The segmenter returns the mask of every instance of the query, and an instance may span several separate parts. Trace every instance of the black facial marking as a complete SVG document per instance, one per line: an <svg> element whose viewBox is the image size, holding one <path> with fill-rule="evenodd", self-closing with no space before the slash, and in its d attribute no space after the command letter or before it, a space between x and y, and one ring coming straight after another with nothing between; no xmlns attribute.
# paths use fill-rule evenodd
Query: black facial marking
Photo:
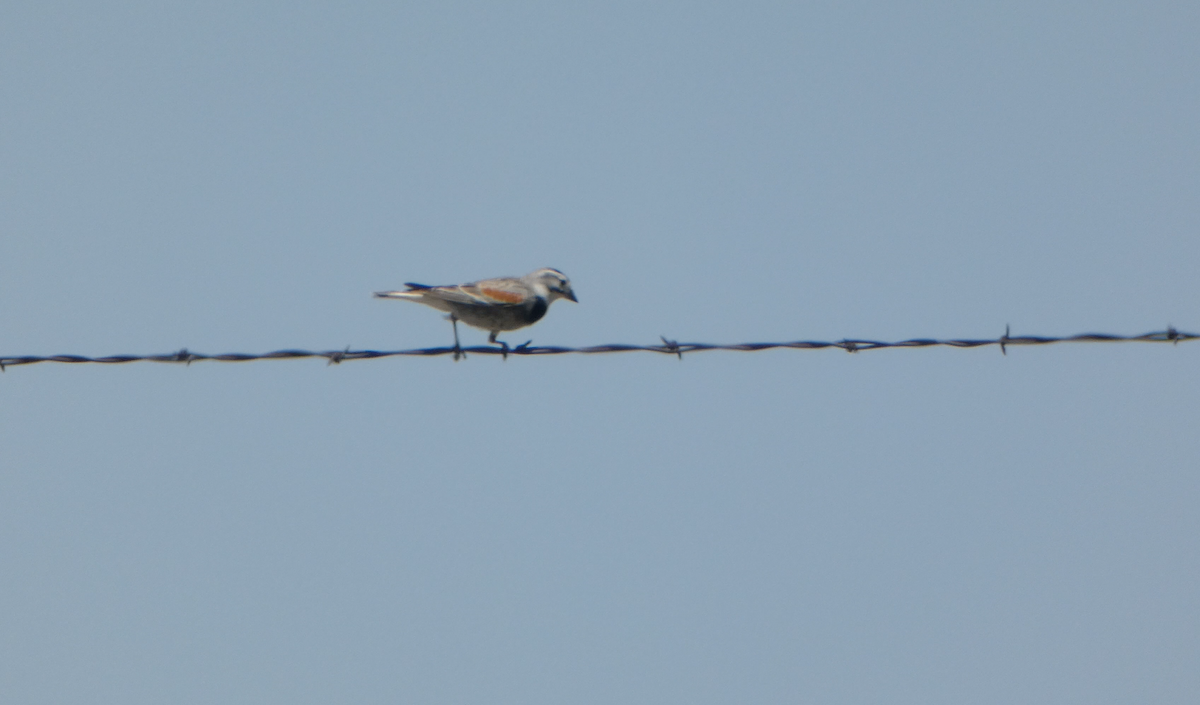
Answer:
<svg viewBox="0 0 1200 705"><path fill-rule="evenodd" d="M547 300L541 297L537 297L533 303L529 313L529 319L531 323L536 322L544 316L548 308Z"/></svg>

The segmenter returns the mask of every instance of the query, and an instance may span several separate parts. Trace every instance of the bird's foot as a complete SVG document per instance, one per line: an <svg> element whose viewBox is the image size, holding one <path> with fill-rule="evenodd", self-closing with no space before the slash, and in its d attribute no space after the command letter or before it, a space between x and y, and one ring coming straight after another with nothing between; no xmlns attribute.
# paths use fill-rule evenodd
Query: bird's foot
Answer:
<svg viewBox="0 0 1200 705"><path fill-rule="evenodd" d="M502 357L506 362L508 353L510 349L507 343L496 339L499 331L491 331L488 340L489 343L500 346Z"/></svg>
<svg viewBox="0 0 1200 705"><path fill-rule="evenodd" d="M465 358L466 354L461 347L457 331L457 324L458 320L456 316L451 314L447 317L451 320L454 332L454 339L453 358L456 363L461 358Z"/></svg>

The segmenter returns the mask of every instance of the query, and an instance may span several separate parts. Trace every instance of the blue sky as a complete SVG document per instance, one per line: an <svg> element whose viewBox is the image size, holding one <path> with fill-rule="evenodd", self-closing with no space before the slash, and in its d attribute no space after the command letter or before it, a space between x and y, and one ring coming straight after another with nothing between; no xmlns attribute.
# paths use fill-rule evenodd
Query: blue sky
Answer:
<svg viewBox="0 0 1200 705"><path fill-rule="evenodd" d="M1198 344L959 350L811 351L509 358L394 358L326 366L320 361L17 367L0 377L0 693L19 703L618 702L1186 703L1200 690ZM491 4L16 3L6 7L0 37L0 354L27 355L410 348L450 344L450 327L434 310L370 296L410 280L441 285L553 266L569 274L581 303L558 303L523 339L546 345L875 338L1047 335L1199 328L1200 10L1183 3Z"/></svg>

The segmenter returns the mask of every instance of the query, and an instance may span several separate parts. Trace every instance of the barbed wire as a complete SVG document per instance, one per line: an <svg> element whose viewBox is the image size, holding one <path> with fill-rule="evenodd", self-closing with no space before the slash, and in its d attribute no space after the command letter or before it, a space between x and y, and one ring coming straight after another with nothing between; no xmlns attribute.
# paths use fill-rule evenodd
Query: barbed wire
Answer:
<svg viewBox="0 0 1200 705"><path fill-rule="evenodd" d="M313 351L290 349L258 354L237 353L205 354L182 349L173 353L153 355L116 355L93 357L77 355L25 356L0 357L0 372L9 367L47 362L72 363L120 364L140 361L189 364L200 361L241 362L263 360L322 358L330 365L348 361L404 356L431 356L452 355L456 360L469 354L500 355L506 359L508 355L528 355L595 354L629 352L651 352L676 356L682 361L684 353L711 351L752 352L776 349L797 349L808 350L838 348L852 353L883 348L921 348L936 347L973 348L997 345L1004 355L1010 346L1043 345L1061 343L1104 343L1127 342L1168 343L1196 340L1200 335L1177 331L1173 326L1162 331L1133 336L1093 333L1061 337L1037 336L1012 336L1007 326L1004 335L995 339L937 339L921 338L892 342L858 339L844 339L836 342L818 341L725 344L683 343L663 337L661 345L638 345L610 344L582 347L532 346L530 341L516 347L475 346L471 347L437 347L401 350L353 350Z"/></svg>

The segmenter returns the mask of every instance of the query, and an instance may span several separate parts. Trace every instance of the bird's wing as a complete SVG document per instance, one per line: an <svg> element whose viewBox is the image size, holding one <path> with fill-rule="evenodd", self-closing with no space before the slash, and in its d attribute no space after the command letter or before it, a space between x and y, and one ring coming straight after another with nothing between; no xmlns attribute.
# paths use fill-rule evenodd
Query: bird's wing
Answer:
<svg viewBox="0 0 1200 705"><path fill-rule="evenodd" d="M413 283L405 283L409 290L402 292L379 292L375 296L394 298L405 298L417 300L430 298L461 305L494 307L499 306L517 306L527 302L531 294L527 286L518 279L512 278L496 278L456 286L429 286Z"/></svg>
<svg viewBox="0 0 1200 705"><path fill-rule="evenodd" d="M456 286L446 286L432 287L414 292L451 302L465 305L488 306L498 306L519 305L525 303L528 297L527 287L518 280L507 278L497 278Z"/></svg>
<svg viewBox="0 0 1200 705"><path fill-rule="evenodd" d="M483 300L492 305L518 305L527 302L532 294L527 285L519 279L506 277L479 281L459 288L467 292L472 296Z"/></svg>
<svg viewBox="0 0 1200 705"><path fill-rule="evenodd" d="M526 286L516 279L500 278L449 287L427 287L423 284L404 284L409 290L399 294L396 299L436 299L464 306L517 306L527 301Z"/></svg>

